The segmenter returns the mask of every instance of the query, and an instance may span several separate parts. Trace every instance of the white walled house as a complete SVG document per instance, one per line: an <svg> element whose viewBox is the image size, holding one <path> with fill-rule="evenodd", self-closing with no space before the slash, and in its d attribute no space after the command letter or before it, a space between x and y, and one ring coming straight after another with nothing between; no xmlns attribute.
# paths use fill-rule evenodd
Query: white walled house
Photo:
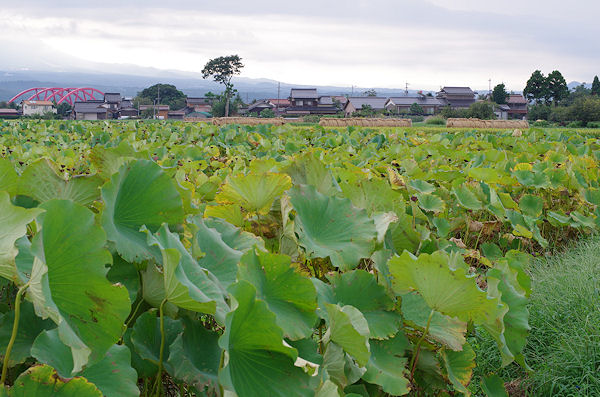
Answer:
<svg viewBox="0 0 600 397"><path fill-rule="evenodd" d="M56 108L54 108L54 104L50 101L31 100L27 100L22 102L22 112L24 116L38 115L42 115L48 112L57 113Z"/></svg>

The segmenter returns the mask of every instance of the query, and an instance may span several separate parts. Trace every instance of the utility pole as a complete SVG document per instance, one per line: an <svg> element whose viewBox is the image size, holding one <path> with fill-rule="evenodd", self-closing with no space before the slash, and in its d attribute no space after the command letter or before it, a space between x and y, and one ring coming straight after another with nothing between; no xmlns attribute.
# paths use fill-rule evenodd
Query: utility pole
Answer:
<svg viewBox="0 0 600 397"><path fill-rule="evenodd" d="M491 77L489 80L489 94L491 95L492 90L491 87Z"/></svg>
<svg viewBox="0 0 600 397"><path fill-rule="evenodd" d="M352 85L351 92L351 96L354 96L354 85Z"/></svg>
<svg viewBox="0 0 600 397"><path fill-rule="evenodd" d="M278 88L277 101L276 110L277 114L279 114L279 110L280 96L280 82L278 82Z"/></svg>
<svg viewBox="0 0 600 397"><path fill-rule="evenodd" d="M408 96L408 88L409 84L410 83L406 82L405 89L405 95Z"/></svg>

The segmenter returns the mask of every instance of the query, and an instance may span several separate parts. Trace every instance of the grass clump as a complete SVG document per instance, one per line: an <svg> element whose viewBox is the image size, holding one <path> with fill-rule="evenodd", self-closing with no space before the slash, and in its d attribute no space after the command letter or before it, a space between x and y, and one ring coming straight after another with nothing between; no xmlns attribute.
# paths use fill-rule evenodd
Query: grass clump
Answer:
<svg viewBox="0 0 600 397"><path fill-rule="evenodd" d="M528 374L514 363L503 369L498 373L513 391L510 395L537 396L600 396L600 238L596 237L580 243L575 247L561 254L536 261L532 267L531 272L533 287L529 309L531 330L525 350L525 355L533 372ZM494 342L490 336L478 330L477 336L471 339L477 353L479 366L476 370L472 390L479 396L478 385L481 377L499 368L500 358Z"/></svg>

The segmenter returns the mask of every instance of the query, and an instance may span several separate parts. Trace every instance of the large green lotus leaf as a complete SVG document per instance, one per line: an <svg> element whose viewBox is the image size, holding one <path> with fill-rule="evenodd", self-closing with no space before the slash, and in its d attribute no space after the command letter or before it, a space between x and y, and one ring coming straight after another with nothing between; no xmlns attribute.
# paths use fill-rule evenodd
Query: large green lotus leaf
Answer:
<svg viewBox="0 0 600 397"><path fill-rule="evenodd" d="M400 316L394 312L394 301L387 294L384 286L378 284L374 275L363 270L355 270L341 274L337 273L329 277L335 301L329 303L337 303L341 306L350 305L356 307L364 316L368 324L371 338L381 339L385 339L394 335L398 330L401 320Z"/></svg>
<svg viewBox="0 0 600 397"><path fill-rule="evenodd" d="M458 352L450 350L442 350L442 360L447 372L448 378L456 390L470 397L471 393L467 387L471 380L473 369L476 365L475 362L476 355L470 344L466 343L463 347L462 351Z"/></svg>
<svg viewBox="0 0 600 397"><path fill-rule="evenodd" d="M487 397L509 397L504 386L504 381L497 375L492 375L482 378L481 385L481 389L485 392Z"/></svg>
<svg viewBox="0 0 600 397"><path fill-rule="evenodd" d="M359 367L351 357L344 352L343 348L333 342L329 342L324 352L322 369L324 374L332 381L337 384L340 388L344 389L348 386L357 382L366 371L366 367Z"/></svg>
<svg viewBox="0 0 600 397"><path fill-rule="evenodd" d="M8 364L12 367L25 361L31 354L31 348L34 341L42 331L49 329L56 325L50 320L43 320L36 315L32 304L24 300L21 305L20 318L18 332L13 346ZM10 311L0 315L0 357L4 358L5 352L11 336L14 320L14 311Z"/></svg>
<svg viewBox="0 0 600 397"><path fill-rule="evenodd" d="M499 332L494 329L494 323L485 327L499 342L500 351L502 356L502 363L504 367L511 362L513 358L523 366L527 368L523 351L530 328L528 323L529 313L527 307L528 301L526 297L526 292L519 283L518 278L518 271L510 268L507 260L501 260L492 269L488 270L487 278L488 286L488 295L496 297L500 296L502 302L508 307L508 311L503 316L504 331L501 339L494 334ZM503 344L504 344L510 353L505 352Z"/></svg>
<svg viewBox="0 0 600 397"><path fill-rule="evenodd" d="M394 252L399 254L406 250L410 252L416 252L421 243L421 232L420 234L417 224L417 230L413 229L411 223L407 218L391 225L390 226L385 238L386 247L393 250Z"/></svg>
<svg viewBox="0 0 600 397"><path fill-rule="evenodd" d="M137 385L138 375L135 370L131 367L131 354L129 348L123 345L113 345L107 352L103 359L82 371L79 375L85 378L96 385L105 396L135 397L141 394Z"/></svg>
<svg viewBox="0 0 600 397"><path fill-rule="evenodd" d="M298 354L295 349L285 346L283 342L283 332L276 322L276 316L269 310L267 305L264 301L256 299L256 289L249 283L242 280L231 287L231 292L237 303L237 308L227 315L225 331L219 340L219 346L227 351L226 362L219 374L220 383L241 397L247 397L278 396L282 397L303 396L314 396L314 389L309 385L310 377L301 368L294 366Z"/></svg>
<svg viewBox="0 0 600 397"><path fill-rule="evenodd" d="M9 160L4 158L0 158L0 191L5 191L9 193L9 195L13 196L17 194L18 182L18 176L12 164Z"/></svg>
<svg viewBox="0 0 600 397"><path fill-rule="evenodd" d="M228 177L225 183L222 187L222 191L215 198L217 202L224 204L237 204L251 213L257 213L265 215L269 212L274 201L278 197L291 187L291 179L288 175L275 173L256 174L252 173L247 175L240 175L232 177Z"/></svg>
<svg viewBox="0 0 600 397"><path fill-rule="evenodd" d="M88 360L92 363L102 358L106 352L121 336L123 324L130 311L130 303L127 290L123 286L111 284L106 278L107 269L104 265L112 263L112 257L105 248L106 236L103 230L95 225L94 214L86 208L70 201L60 200L51 200L40 206L47 211L39 216L41 231L33 238L32 251L36 257L34 263L29 291L38 315L52 318L58 325L60 339L72 349L75 366L74 370L78 371Z"/></svg>
<svg viewBox="0 0 600 397"><path fill-rule="evenodd" d="M362 379L370 383L376 384L381 386L385 392L395 396L404 395L410 392L407 374L406 365L408 361L404 354L409 345L407 338L403 333L398 333L394 338L383 341L371 341L370 345L371 349L371 355L369 361L366 366L367 370Z"/></svg>
<svg viewBox="0 0 600 397"><path fill-rule="evenodd" d="M67 180L61 176L55 171L56 167L49 159L40 159L27 167L20 177L18 193L24 195L31 197L39 202L45 202L52 199L68 199L82 205L87 205L100 198L100 193L99 188L103 181L99 176L87 176L81 175L73 177Z"/></svg>
<svg viewBox="0 0 600 397"><path fill-rule="evenodd" d="M451 317L442 314L438 312L434 312L429 326L428 337L443 344L453 350L458 351L462 350L463 345L466 343L465 334L467 330L467 323ZM429 315L431 310L421 296L414 292L408 294L402 295L402 313L405 324L417 328L423 332L427 325Z"/></svg>
<svg viewBox="0 0 600 397"><path fill-rule="evenodd" d="M140 277L138 271L134 265L126 261L116 254L113 254L113 263L107 274L107 278L110 282L123 284L127 288L131 302L135 301L140 289Z"/></svg>
<svg viewBox="0 0 600 397"><path fill-rule="evenodd" d="M110 180L102 188L102 197L105 203L105 207L102 216L102 224L110 241L114 242L118 252L127 262L140 262L144 260L153 258L160 261L161 255L158 247L148 247L145 235L140 229L143 225L152 232L156 232L163 223L174 225L182 222L184 214L182 200L172 179L155 162L144 160L138 160L122 166L117 174L113 175Z"/></svg>
<svg viewBox="0 0 600 397"><path fill-rule="evenodd" d="M131 145L125 139L116 147L107 148L99 145L92 148L89 156L92 163L104 179L109 179L114 174L118 172L122 165L137 158L149 157L146 153L141 152L137 153Z"/></svg>
<svg viewBox="0 0 600 397"><path fill-rule="evenodd" d="M58 329L55 328L50 330L44 331L36 338L31 348L31 356L37 359L41 363L53 367L60 376L65 378L69 378L73 376L74 363L73 356L71 349L60 340Z"/></svg>
<svg viewBox="0 0 600 397"><path fill-rule="evenodd" d="M238 227L242 227L244 223L244 215L242 214L242 210L240 206L235 204L229 204L227 205L209 205L205 208L204 213L204 217L212 217L217 219L221 219L229 223Z"/></svg>
<svg viewBox="0 0 600 397"><path fill-rule="evenodd" d="M325 195L332 195L337 192L333 184L333 179L331 173L322 161L318 157L319 153L308 151L304 153L296 156L290 160L290 165L284 170L292 179L294 185L313 185L321 193Z"/></svg>
<svg viewBox="0 0 600 397"><path fill-rule="evenodd" d="M476 168L471 168L467 170L467 175L472 178L481 181L489 183L494 183L506 185L510 185L514 179L509 176L509 175L494 168L484 168L478 167Z"/></svg>
<svg viewBox="0 0 600 397"><path fill-rule="evenodd" d="M453 188L453 192L456 197L458 201L464 208L472 210L480 210L482 207L482 203L477 197L468 187L462 185Z"/></svg>
<svg viewBox="0 0 600 397"><path fill-rule="evenodd" d="M347 182L340 183L340 186L345 197L351 200L353 205L358 208L362 208L366 209L369 215L378 212L386 212L393 211L396 215L401 216L405 213L405 207L404 200L401 193L397 190L393 190L387 181L383 179L363 179L355 183Z"/></svg>
<svg viewBox="0 0 600 397"><path fill-rule="evenodd" d="M123 339L124 345L128 347L130 351L131 355L131 364L138 374L138 378L145 378L154 377L158 371L158 367L154 364L149 361L144 359L136 352L135 348L131 339L132 328L128 328L123 335Z"/></svg>
<svg viewBox="0 0 600 397"><path fill-rule="evenodd" d="M585 189L583 192L583 196L586 201L591 204L596 206L600 205L600 189L591 188L589 189Z"/></svg>
<svg viewBox="0 0 600 397"><path fill-rule="evenodd" d="M261 249L264 249L264 241L259 237L249 232L247 232L229 223L223 219L215 218L205 218L203 221L207 227L217 230L221 235L223 241L232 248L240 251L245 252L256 246ZM196 217L191 219L193 223L200 218Z"/></svg>
<svg viewBox="0 0 600 397"><path fill-rule="evenodd" d="M346 306L342 307L332 304L324 304L327 312L329 327L324 338L329 341L333 342L340 346L352 357L353 357L360 366L365 366L368 361L370 356L369 345L369 331L368 324L358 309L351 306Z"/></svg>
<svg viewBox="0 0 600 397"><path fill-rule="evenodd" d="M145 301L153 307L158 308L166 297L164 274L154 263L148 263L145 269L141 272L142 284L142 296ZM167 301L164 305L164 312L168 315L175 317L179 309L177 306Z"/></svg>
<svg viewBox="0 0 600 397"><path fill-rule="evenodd" d="M27 209L15 206L10 202L10 198L7 192L2 191L0 194L0 276L15 282L18 280L17 271L15 265L15 261L18 251L15 245L16 240L25 235L27 230L25 226L43 211L40 209Z"/></svg>
<svg viewBox="0 0 600 397"><path fill-rule="evenodd" d="M408 182L408 186L412 188L418 192L424 194L428 194L432 193L436 190L435 186L427 182L422 180L415 179Z"/></svg>
<svg viewBox="0 0 600 397"><path fill-rule="evenodd" d="M309 337L313 332L313 328L317 320L317 316L315 312L317 308L317 294L313 283L307 278L295 272L289 257L284 255L278 255L255 250L251 250L242 257L239 267L238 278L250 282L256 289L257 298L265 301L270 309L276 316L276 322L282 329L286 337L295 340Z"/></svg>
<svg viewBox="0 0 600 397"><path fill-rule="evenodd" d="M300 244L305 248L309 257L329 257L333 265L343 270L355 269L361 259L370 257L374 250L377 233L374 221L368 217L366 211L352 206L350 200L324 196L311 186L293 187L290 192L291 202L297 214L295 225Z"/></svg>
<svg viewBox="0 0 600 397"><path fill-rule="evenodd" d="M437 196L433 194L424 194L418 193L417 196L418 202L420 207L425 210L437 213L445 211L445 204L443 200Z"/></svg>
<svg viewBox="0 0 600 397"><path fill-rule="evenodd" d="M439 251L432 254L421 254L418 258L407 252L398 257L394 257L389 261L388 265L393 278L393 288L397 295L403 295L412 291L417 291L423 298L430 308L448 316L455 317L463 321L473 321L478 324L486 322L489 318L495 318L498 308L497 301L487 298L486 293L478 288L475 277L467 275L464 267L459 267L454 271L449 268L449 259L446 253Z"/></svg>
<svg viewBox="0 0 600 397"><path fill-rule="evenodd" d="M153 364L158 365L160 357L161 336L160 321L155 312L146 311L137 318L130 335L130 339L136 353L143 359L147 360ZM163 352L163 364L165 369L170 373L172 373L171 363L167 362L170 352L170 347L183 330L183 325L181 320L175 320L167 316L163 316L164 326L165 342Z"/></svg>
<svg viewBox="0 0 600 397"><path fill-rule="evenodd" d="M16 240L15 245L19 252L15 258L15 264L17 272L20 282L25 283L30 279L32 271L34 261L35 257L31 251L31 242L26 235L25 235Z"/></svg>
<svg viewBox="0 0 600 397"><path fill-rule="evenodd" d="M205 391L209 395L213 395L218 388L218 371L220 363L221 351L218 345L219 334L208 330L201 325L198 321L194 321L186 317L182 318L184 329L183 333L178 335L174 342L169 346L170 354L168 358L168 362L172 368L172 376L194 387L200 392Z"/></svg>
<svg viewBox="0 0 600 397"><path fill-rule="evenodd" d="M8 392L8 397L103 397L102 392L92 383L82 377L78 377L68 380L66 380L58 376L52 367L45 365L36 365L21 374L15 381L14 385Z"/></svg>
<svg viewBox="0 0 600 397"><path fill-rule="evenodd" d="M184 309L210 314L216 314L216 318L223 324L225 312L229 310L224 297L226 293L221 287L217 279L200 265L184 247L177 234L170 232L167 225L163 225L154 235L148 235L148 245L157 244L162 251L163 261L164 281L166 297L168 301Z"/></svg>
<svg viewBox="0 0 600 397"><path fill-rule="evenodd" d="M537 196L527 194L522 196L519 202L519 206L522 212L525 214L535 218L539 217L542 213L543 207L543 203L544 205L543 199Z"/></svg>
<svg viewBox="0 0 600 397"><path fill-rule="evenodd" d="M326 380L319 388L316 392L315 397L341 397L343 396L340 392L337 385L331 381L330 380Z"/></svg>
<svg viewBox="0 0 600 397"><path fill-rule="evenodd" d="M223 288L227 288L236 281L238 269L238 264L243 254L243 252L235 248L239 242L238 240L229 241L233 246L228 245L223 239L223 235L216 229L208 227L206 223L200 218L195 218L194 227L195 231L192 244L192 250L195 257L201 256L198 261L199 265L213 274L223 286ZM248 246L245 242L241 245Z"/></svg>

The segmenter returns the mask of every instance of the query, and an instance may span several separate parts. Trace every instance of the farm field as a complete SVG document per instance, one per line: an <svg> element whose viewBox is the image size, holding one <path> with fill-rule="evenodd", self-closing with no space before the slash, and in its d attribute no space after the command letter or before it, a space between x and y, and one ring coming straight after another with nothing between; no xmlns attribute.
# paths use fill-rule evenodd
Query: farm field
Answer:
<svg viewBox="0 0 600 397"><path fill-rule="evenodd" d="M543 360L525 350L533 323L544 324L532 309L532 265L600 228L600 130L585 129L474 130L439 127L385 128L325 128L317 126L222 126L177 122L76 122L75 121L0 121L0 351L3 361L1 396L136 396L173 395L304 396L471 395L503 396L506 376L527 377ZM475 353L491 349L496 360Z"/></svg>

